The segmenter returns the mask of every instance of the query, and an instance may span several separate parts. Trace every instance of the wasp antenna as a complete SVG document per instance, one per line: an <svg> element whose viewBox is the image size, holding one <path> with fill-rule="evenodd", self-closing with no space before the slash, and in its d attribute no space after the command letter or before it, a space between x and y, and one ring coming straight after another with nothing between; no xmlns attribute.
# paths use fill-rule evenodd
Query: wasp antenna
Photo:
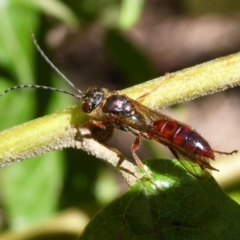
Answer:
<svg viewBox="0 0 240 240"><path fill-rule="evenodd" d="M38 51L50 66L56 71L58 75L64 79L73 89L78 90L76 91L82 95L82 93L68 78L55 66L45 54L38 44L34 34L32 30L30 30L32 39L34 44Z"/></svg>
<svg viewBox="0 0 240 240"><path fill-rule="evenodd" d="M63 90L51 87L40 85L17 85L5 90L4 92L0 93L0 97L1 97L9 92L17 89L26 88L32 88L39 89L50 90L66 94L70 95L76 98L81 100L81 95L76 94Z"/></svg>

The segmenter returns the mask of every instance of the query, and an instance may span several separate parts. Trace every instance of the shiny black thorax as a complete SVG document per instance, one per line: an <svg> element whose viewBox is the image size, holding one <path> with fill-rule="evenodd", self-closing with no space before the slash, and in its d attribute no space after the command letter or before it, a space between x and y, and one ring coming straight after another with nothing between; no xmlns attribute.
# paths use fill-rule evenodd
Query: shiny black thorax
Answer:
<svg viewBox="0 0 240 240"><path fill-rule="evenodd" d="M96 118L101 119L105 121L109 121L115 127L121 130L126 131L132 131L132 130L126 122L133 121L137 121L143 118L141 114L137 110L133 103L129 99L127 96L118 94L117 92L109 93L106 89L102 88L91 88L84 94L82 106L83 111L90 114L94 117L97 116ZM102 116L106 117L103 119Z"/></svg>
<svg viewBox="0 0 240 240"><path fill-rule="evenodd" d="M138 112L135 107L129 99L125 95L113 94L105 99L103 106L103 110L102 108L103 113L108 114L109 118L111 119L114 126L119 129L125 131L131 131L131 129L128 124L124 124L124 122L129 121L134 121L138 120L142 117L141 116Z"/></svg>

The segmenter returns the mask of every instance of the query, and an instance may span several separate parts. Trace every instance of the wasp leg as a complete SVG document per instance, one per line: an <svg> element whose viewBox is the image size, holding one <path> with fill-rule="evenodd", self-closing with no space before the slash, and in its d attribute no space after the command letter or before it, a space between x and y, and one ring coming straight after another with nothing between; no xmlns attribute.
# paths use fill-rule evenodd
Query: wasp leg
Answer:
<svg viewBox="0 0 240 240"><path fill-rule="evenodd" d="M138 156L137 157L136 151L139 147L140 141L140 136L136 134L136 136L135 134L136 138L133 144L132 143L131 151L134 158L138 166L142 168L143 170L144 168L144 167L141 161Z"/></svg>
<svg viewBox="0 0 240 240"><path fill-rule="evenodd" d="M158 186L157 185L154 181L154 180L149 173L145 170L143 165L141 161L137 155L136 153L135 153L139 146L140 140L140 135L136 134L135 133L136 138L133 144L132 143L131 151L134 158L138 166L143 169L146 175L150 181L156 188L159 193L163 193L162 189Z"/></svg>
<svg viewBox="0 0 240 240"><path fill-rule="evenodd" d="M212 151L216 153L223 155L221 154L226 155L231 155L235 153L238 153L238 150L235 150L231 152L223 152L215 150Z"/></svg>
<svg viewBox="0 0 240 240"><path fill-rule="evenodd" d="M146 97L147 96L154 91L160 86L158 84L155 88L150 91L143 94L136 99L138 101L142 98Z"/></svg>
<svg viewBox="0 0 240 240"><path fill-rule="evenodd" d="M171 152L178 161L179 159L179 157L176 151L170 147L168 147Z"/></svg>
<svg viewBox="0 0 240 240"><path fill-rule="evenodd" d="M92 125L93 125L102 129L103 129L107 128L105 127L111 124L111 122L109 121L100 121L92 120L90 121L89 121L85 123L82 125L80 125L84 127L88 127Z"/></svg>

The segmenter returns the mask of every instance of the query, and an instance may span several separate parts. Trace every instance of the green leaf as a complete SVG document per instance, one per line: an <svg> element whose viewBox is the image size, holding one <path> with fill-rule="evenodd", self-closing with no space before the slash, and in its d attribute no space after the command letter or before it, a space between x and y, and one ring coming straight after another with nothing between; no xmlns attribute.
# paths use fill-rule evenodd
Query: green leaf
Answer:
<svg viewBox="0 0 240 240"><path fill-rule="evenodd" d="M37 9L45 13L57 18L66 24L73 29L76 29L78 26L78 21L77 17L71 9L60 1L54 0L43 0L39 1L29 0L20 0L22 1L16 0L12 0L13 3L17 5L17 4L30 8Z"/></svg>
<svg viewBox="0 0 240 240"><path fill-rule="evenodd" d="M30 28L36 29L38 24L39 17L35 12L28 9L11 4L11 0L8 4L1 5L0 10L0 63L10 71L13 76L15 76L19 83L33 83L34 74L33 67L33 52L34 46L31 39L29 31Z"/></svg>
<svg viewBox="0 0 240 240"><path fill-rule="evenodd" d="M144 4L144 1L142 0L130 0L132 1L127 0L123 0L122 2L120 15L119 20L119 27L123 29L128 29L134 25L138 20L142 12Z"/></svg>
<svg viewBox="0 0 240 240"><path fill-rule="evenodd" d="M9 166L1 170L1 183L0 183L2 199L5 207L9 222L13 228L22 228L38 222L53 214L56 209L61 189L63 178L63 160L60 152L52 152L44 156L37 157L34 161L27 161Z"/></svg>
<svg viewBox="0 0 240 240"><path fill-rule="evenodd" d="M120 198L116 200L96 215L94 219L88 225L80 238L81 240L90 239L125 239L123 240L142 239L154 240L161 239L174 239L185 240L192 239L196 240L205 239L239 239L240 231L240 206L224 193L209 173L209 177L202 179L198 179L187 171L178 160L164 160L152 159L145 162L155 183L159 186L160 185L163 192L159 193L151 182L146 176L140 180Z"/></svg>

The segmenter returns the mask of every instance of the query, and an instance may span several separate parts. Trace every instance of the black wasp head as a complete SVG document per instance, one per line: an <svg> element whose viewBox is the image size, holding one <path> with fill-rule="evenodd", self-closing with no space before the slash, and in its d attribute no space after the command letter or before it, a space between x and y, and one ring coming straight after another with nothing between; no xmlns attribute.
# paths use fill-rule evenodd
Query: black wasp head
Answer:
<svg viewBox="0 0 240 240"><path fill-rule="evenodd" d="M90 88L90 89L86 91L87 92L83 94L82 101L83 101L82 106L83 111L87 113L91 113L94 110L104 101L105 97L105 90L102 88Z"/></svg>

